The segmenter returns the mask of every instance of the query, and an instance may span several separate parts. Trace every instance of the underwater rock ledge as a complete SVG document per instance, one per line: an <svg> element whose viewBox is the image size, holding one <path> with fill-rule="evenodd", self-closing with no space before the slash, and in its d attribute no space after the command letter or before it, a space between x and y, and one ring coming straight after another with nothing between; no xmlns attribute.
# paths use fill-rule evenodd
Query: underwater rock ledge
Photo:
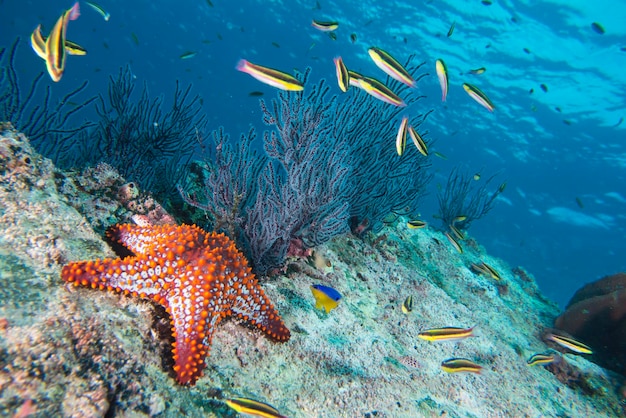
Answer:
<svg viewBox="0 0 626 418"><path fill-rule="evenodd" d="M552 349L540 338L559 313L557 306L543 297L529 273L489 256L473 239L464 242L465 253L459 255L442 234L429 229L411 230L402 221L386 228L376 237L341 236L315 250L328 262L320 268L301 260L292 260L284 275L274 276L261 285L293 333L290 342L278 344L232 320L222 322L215 335L204 375L193 388L177 385L172 370L168 314L149 302L116 294L65 286L60 277L61 266L71 261L115 256L102 239L102 228L131 217L118 195L100 190L87 191L77 173L62 173L30 147L27 138L5 123L0 125L0 284L0 416L11 416L27 406L34 416L100 417L107 416L236 416L222 401L239 395L270 403L287 417L360 417L483 416L619 416L625 414L617 391L623 380L579 355L560 354L568 366L554 374L545 368L525 364L530 355ZM458 342L429 342L416 338L421 330L446 326L475 327L475 336ZM338 307L327 314L315 309L309 288L315 282L336 288L343 296ZM469 358L484 367L480 375L442 372L440 362L453 357ZM470 271L472 262L492 265L503 278L499 281ZM413 297L413 311L405 315L400 307L408 295ZM117 191L126 182L117 178L110 186Z"/></svg>

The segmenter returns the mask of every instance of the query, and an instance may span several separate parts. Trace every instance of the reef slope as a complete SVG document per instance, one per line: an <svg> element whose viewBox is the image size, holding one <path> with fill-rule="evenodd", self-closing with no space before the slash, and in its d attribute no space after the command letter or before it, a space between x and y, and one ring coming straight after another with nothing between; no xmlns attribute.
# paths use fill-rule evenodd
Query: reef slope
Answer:
<svg viewBox="0 0 626 418"><path fill-rule="evenodd" d="M228 397L244 396L270 403L289 417L386 417L618 416L624 413L617 394L621 380L581 356L563 354L566 366L551 371L541 366L530 367L525 363L530 355L550 349L541 338L560 310L541 295L532 277L520 268L513 269L489 255L472 239L463 242L465 252L459 255L440 232L427 229L409 230L402 219L377 235L340 237L315 251L325 262L321 268L306 260L291 260L284 273L265 279L262 285L293 335L288 343L274 343L258 331L239 326L235 320L223 321L215 334L204 377L193 387L178 386L173 375L167 313L149 302L112 293L66 286L60 278L61 266L71 261L115 256L102 239L102 225L125 220L132 214L119 201L123 180L109 182L116 192L89 192L85 174L63 173L31 149L25 137L3 123L0 127L0 358L0 417L32 411L33 416L120 417L161 416L236 416L223 402ZM459 342L430 343L416 338L420 330L445 326L475 326L475 336ZM332 286L344 296L338 307L328 314L315 309L309 286L316 283ZM448 374L441 370L441 361L453 357L466 357L484 366L482 374ZM472 272L469 265L483 261L494 267L503 278L499 282ZM413 311L405 315L400 308L407 295L413 297Z"/></svg>

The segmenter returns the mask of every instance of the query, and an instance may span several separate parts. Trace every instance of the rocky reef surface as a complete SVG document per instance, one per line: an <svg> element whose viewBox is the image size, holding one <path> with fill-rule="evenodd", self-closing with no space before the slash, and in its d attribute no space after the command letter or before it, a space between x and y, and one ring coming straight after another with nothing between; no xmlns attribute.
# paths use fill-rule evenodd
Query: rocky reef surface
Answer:
<svg viewBox="0 0 626 418"><path fill-rule="evenodd" d="M237 416L224 402L227 398L242 396L269 403L288 417L381 417L624 416L622 378L592 363L593 358L558 351L543 339L560 310L542 296L531 275L490 256L472 239L463 240L464 253L457 252L442 233L428 228L414 230L406 228L406 220L395 223L376 235L340 237L317 249L311 259L292 259L283 273L262 280L262 285L293 335L288 343L274 343L255 329L240 326L235 318L223 321L215 335L204 375L194 386L179 386L174 377L168 314L151 302L110 292L67 286L60 278L61 267L68 262L116 256L102 238L105 227L117 222L128 222L135 214L155 219L167 217L158 204L142 194L105 165L75 173L62 172L31 148L26 138L4 123L0 130L0 416L135 417L192 417ZM448 326L475 327L473 337L454 342L429 342L416 338L420 330ZM315 308L309 285L322 284L336 288L343 296L339 306L328 314ZM468 358L484 367L481 374L443 372L440 362L453 357ZM558 360L549 366L527 366L529 356L553 350ZM470 266L484 261L500 273L501 280L475 273ZM413 311L405 315L400 307L409 295L413 298Z"/></svg>

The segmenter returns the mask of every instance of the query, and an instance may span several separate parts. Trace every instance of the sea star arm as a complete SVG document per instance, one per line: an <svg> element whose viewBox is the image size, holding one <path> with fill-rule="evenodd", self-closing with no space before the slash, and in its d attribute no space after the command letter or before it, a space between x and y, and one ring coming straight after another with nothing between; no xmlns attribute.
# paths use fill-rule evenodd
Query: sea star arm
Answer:
<svg viewBox="0 0 626 418"><path fill-rule="evenodd" d="M158 301L159 295L162 291L161 285L157 278L167 276L167 269L159 265L149 267L149 261L143 256L138 257L128 257L124 259L105 259L101 260L73 262L63 267L61 274L62 279L77 286L81 285L93 288L114 290L135 296L152 299Z"/></svg>
<svg viewBox="0 0 626 418"><path fill-rule="evenodd" d="M244 320L257 327L273 339L277 341L287 341L290 337L290 332L286 327L269 299L259 287L251 287L248 292L243 292L236 297L231 310L233 315Z"/></svg>
<svg viewBox="0 0 626 418"><path fill-rule="evenodd" d="M202 245L203 237L202 231L197 228L185 227L173 227L169 225L157 226L140 226L129 224L119 224L112 227L107 230L107 236L111 239L123 245L137 255L141 254L160 253L164 253L167 251L178 251L180 254L190 247L197 247ZM171 244L177 242L181 246L180 250ZM184 236L184 240L180 239Z"/></svg>

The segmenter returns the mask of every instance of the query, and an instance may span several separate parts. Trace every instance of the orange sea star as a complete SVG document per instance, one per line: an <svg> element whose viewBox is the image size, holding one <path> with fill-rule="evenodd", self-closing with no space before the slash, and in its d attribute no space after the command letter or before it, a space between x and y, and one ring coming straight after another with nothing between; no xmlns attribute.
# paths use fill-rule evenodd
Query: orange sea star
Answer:
<svg viewBox="0 0 626 418"><path fill-rule="evenodd" d="M254 325L277 341L287 341L290 337L290 332L285 326L277 312L259 285L245 258L230 239L223 234L207 233L195 226L186 225L140 226L124 224L113 227L107 233L109 237L130 249L136 256L123 258L75 262L64 266L61 273L62 279L73 284L117 291L150 299L166 308L171 317L172 330L175 340L173 351L177 381L182 384L194 384L202 374L210 347L212 337L218 324L224 317L233 316L240 318Z"/></svg>

